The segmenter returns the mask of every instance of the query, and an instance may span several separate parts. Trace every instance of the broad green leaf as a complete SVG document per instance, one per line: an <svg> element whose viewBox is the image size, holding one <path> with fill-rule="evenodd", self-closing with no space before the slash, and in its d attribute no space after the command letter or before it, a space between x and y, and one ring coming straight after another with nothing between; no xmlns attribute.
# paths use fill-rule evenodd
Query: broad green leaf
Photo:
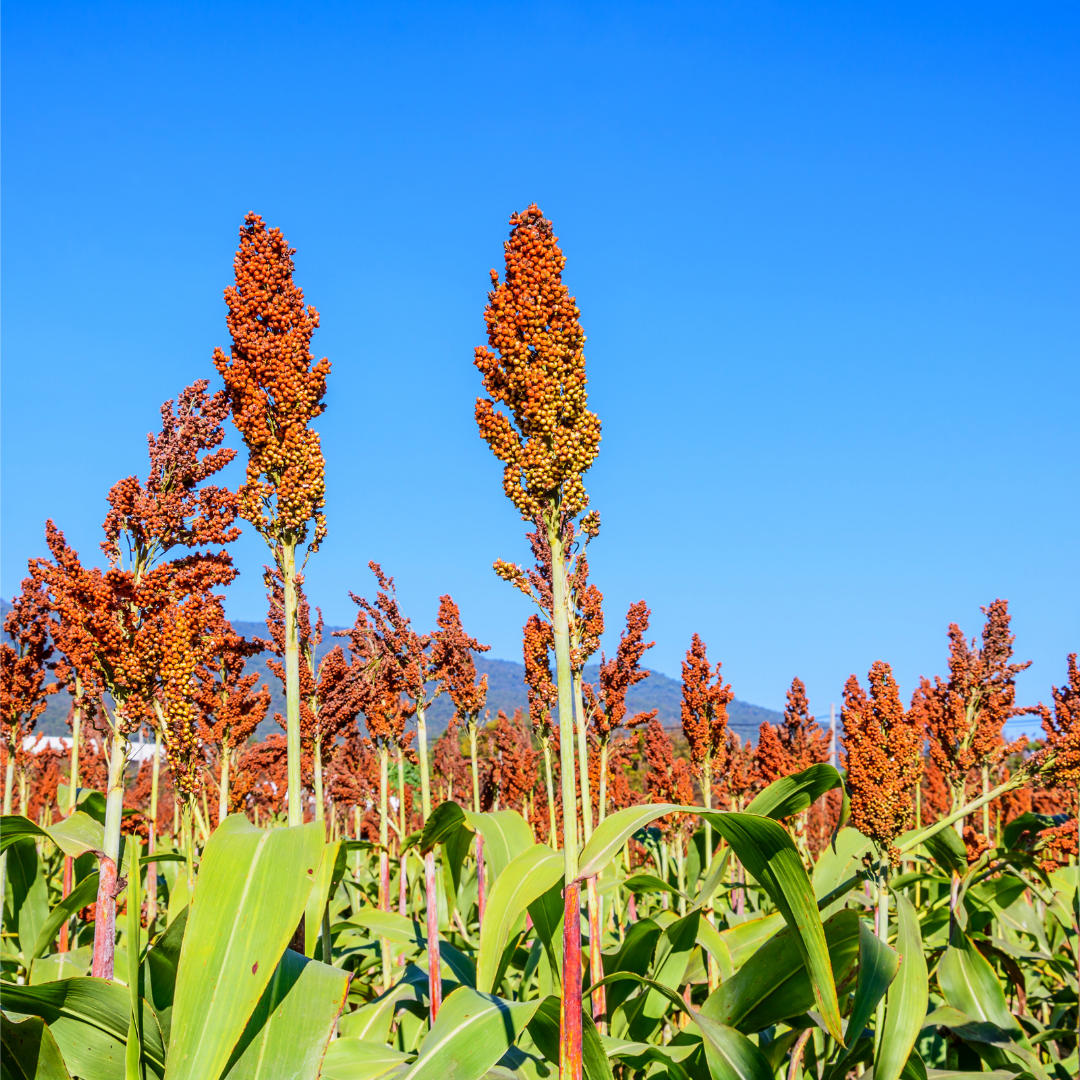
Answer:
<svg viewBox="0 0 1080 1080"><path fill-rule="evenodd" d="M40 1017L32 1016L15 1023L4 1015L0 1028L0 1071L6 1080L70 1080L70 1076L60 1051L50 1029Z"/></svg>
<svg viewBox="0 0 1080 1080"><path fill-rule="evenodd" d="M169 1080L201 1080L219 1076L247 1022L272 977L303 912L315 878L324 845L324 826L320 821L292 828L256 829L242 814L230 815L211 836L202 857L180 957L173 1008L168 1069Z"/></svg>
<svg viewBox="0 0 1080 1080"><path fill-rule="evenodd" d="M872 842L857 830L851 827L842 829L837 833L834 843L826 847L818 859L813 872L813 884L816 898L820 901L853 877L861 865L863 856L872 846Z"/></svg>
<svg viewBox="0 0 1080 1080"><path fill-rule="evenodd" d="M62 925L77 911L95 901L98 887L99 874L95 871L79 882L67 897L63 899L54 907L39 933L31 955L35 959L45 955L56 938Z"/></svg>
<svg viewBox="0 0 1080 1080"><path fill-rule="evenodd" d="M713 957L718 967L723 981L733 977L735 970L730 951L724 939L716 929L706 918L702 918L698 926L697 944Z"/></svg>
<svg viewBox="0 0 1080 1080"><path fill-rule="evenodd" d="M672 923L663 930L657 942L652 965L652 980L670 990L677 990L683 981L691 955L696 945L701 916L701 912L696 910ZM630 1036L645 1041L667 1009L666 996L651 990L644 996L640 1010L641 1021L630 1020Z"/></svg>
<svg viewBox="0 0 1080 1080"><path fill-rule="evenodd" d="M651 970L654 953L662 931L660 926L652 919L644 918L630 924L619 950L614 957L604 956L604 972L606 976L621 972L641 973ZM635 989L630 981L614 982L608 991L606 1005L610 1017Z"/></svg>
<svg viewBox="0 0 1080 1080"><path fill-rule="evenodd" d="M561 1001L557 996L548 996L540 1004L528 1025L528 1031L536 1046L550 1063L558 1069L559 1062ZM583 1070L586 1080L612 1080L612 1072L605 1045L589 1013L583 1009L582 1016L582 1058Z"/></svg>
<svg viewBox="0 0 1080 1080"><path fill-rule="evenodd" d="M344 1014L339 1021L339 1032L344 1037L355 1038L368 1043L377 1043L381 1044L389 1042L391 1025L398 1002L414 992L409 983L401 982L373 1001L352 1012Z"/></svg>
<svg viewBox="0 0 1080 1080"><path fill-rule="evenodd" d="M484 858L493 879L497 879L513 859L535 844L531 828L520 814L511 810L484 813L464 812L470 826L484 836Z"/></svg>
<svg viewBox="0 0 1080 1080"><path fill-rule="evenodd" d="M725 837L746 869L766 891L793 932L793 940L810 975L818 1010L830 1035L843 1046L843 1037L839 1007L823 929L810 881L797 850L788 833L773 820L743 813L705 815L715 828Z"/></svg>
<svg viewBox="0 0 1080 1080"><path fill-rule="evenodd" d="M992 967L965 933L957 929L937 969L937 979L947 1004L974 1021L988 1024L998 1029L1025 1054L1009 1053L1003 1049L991 1049L982 1056L994 1068L1009 1064L1009 1057L1020 1062L1040 1078L1046 1075L1036 1061L1034 1069L1027 1056L1034 1057L1031 1045L1021 1027L1009 1009L1003 989Z"/></svg>
<svg viewBox="0 0 1080 1080"><path fill-rule="evenodd" d="M885 1021L874 1064L874 1076L879 1080L898 1080L913 1049L926 1014L928 981L919 920L910 901L900 893L895 893L897 926L896 950L900 955L900 971L885 996Z"/></svg>
<svg viewBox="0 0 1080 1080"><path fill-rule="evenodd" d="M1048 1080L1047 1074L1033 1049L1021 1046L1003 1028L988 1022L975 1020L950 1005L936 1010L926 1018L923 1026L945 1027L973 1047L985 1061L1004 1062L1006 1067L1018 1068L1014 1061L1022 1061L1026 1067L1028 1075Z"/></svg>
<svg viewBox="0 0 1080 1080"><path fill-rule="evenodd" d="M24 837L7 850L7 873L12 892L13 920L18 936L19 948L23 955L25 966L29 967L33 957L33 949L41 930L48 920L48 886L43 865L34 840Z"/></svg>
<svg viewBox="0 0 1080 1080"><path fill-rule="evenodd" d="M561 880L527 907L533 923L536 935L541 942L547 956L553 978L558 986L561 987L562 939L562 927L564 915L563 890Z"/></svg>
<svg viewBox="0 0 1080 1080"><path fill-rule="evenodd" d="M478 991L491 992L503 953L514 925L532 903L554 886L563 876L564 857L544 844L529 847L510 862L496 878L488 900L480 936L476 978Z"/></svg>
<svg viewBox="0 0 1080 1080"><path fill-rule="evenodd" d="M49 828L43 828L21 815L7 815L0 818L0 851L6 850L10 844L23 837L43 836L53 841L65 854L74 858L90 852L100 853L104 845L104 830L102 824L83 811L78 811Z"/></svg>
<svg viewBox="0 0 1080 1080"><path fill-rule="evenodd" d="M666 891L677 898L683 896L678 889L654 875L646 873L637 873L626 878L622 883L623 887L635 893Z"/></svg>
<svg viewBox="0 0 1080 1080"><path fill-rule="evenodd" d="M633 980L663 995L695 1024L703 1039L706 1057L713 1080L773 1080L773 1071L761 1051L743 1034L699 1012L687 1008L681 996L675 991L657 982L629 972L621 972L604 979L603 983L627 980Z"/></svg>
<svg viewBox="0 0 1080 1080"><path fill-rule="evenodd" d="M411 1061L414 1056L381 1044L353 1037L342 1037L331 1042L324 1057L321 1076L325 1080L374 1080Z"/></svg>
<svg viewBox="0 0 1080 1080"><path fill-rule="evenodd" d="M88 944L66 952L51 953L33 960L28 982L33 985L79 976L89 975L92 964L92 945Z"/></svg>
<svg viewBox="0 0 1080 1080"><path fill-rule="evenodd" d="M346 851L341 840L325 844L320 865L305 910L305 954L310 957L314 955L314 949L320 933L324 910L333 890L340 881L346 866Z"/></svg>
<svg viewBox="0 0 1080 1080"><path fill-rule="evenodd" d="M759 793L745 809L746 813L764 816L779 820L807 809L828 791L841 786L841 777L835 768L827 764L814 764L805 770L776 780Z"/></svg>
<svg viewBox="0 0 1080 1080"><path fill-rule="evenodd" d="M348 991L349 974L341 970L307 958L287 948L233 1052L223 1080L278 1080L283 1077L315 1077Z"/></svg>
<svg viewBox="0 0 1080 1080"><path fill-rule="evenodd" d="M739 969L762 944L777 933L785 925L783 916L778 912L766 916L746 920L718 933L729 951L735 970Z"/></svg>
<svg viewBox="0 0 1080 1080"><path fill-rule="evenodd" d="M74 1075L99 1080L125 1080L125 1053L131 1008L127 989L119 984L95 978L77 977L30 986L4 985L3 1004L5 1011L41 1017L48 1025L69 1071ZM144 1005L144 1060L149 1071L160 1077L164 1074L165 1052L158 1028L148 1007Z"/></svg>
<svg viewBox="0 0 1080 1080"><path fill-rule="evenodd" d="M385 912L372 906L359 911L347 922L334 925L333 931L350 927L365 929L375 936L399 944L409 945L420 951L426 946L426 939L423 929L418 921L401 915L396 912Z"/></svg>
<svg viewBox="0 0 1080 1080"><path fill-rule="evenodd" d="M953 873L964 875L968 869L967 852L963 841L954 828L946 828L924 840L922 846L926 848L934 860L947 876Z"/></svg>
<svg viewBox="0 0 1080 1080"><path fill-rule="evenodd" d="M900 954L879 939L867 923L859 919L859 965L855 996L845 1032L847 1047L835 1061L829 1073L830 1077L837 1078L845 1076L848 1070L846 1063L850 1058L856 1045L874 1014L878 1004L894 980L901 961Z"/></svg>
<svg viewBox="0 0 1080 1080"><path fill-rule="evenodd" d="M797 955L790 928L785 927L764 945L710 995L702 1007L702 1014L720 1023L746 1033L754 1033L813 1008L815 1000L809 976L804 965L792 963ZM843 980L852 968L859 953L860 927L858 916L853 910L843 910L827 921L824 928L830 963L837 981Z"/></svg>
<svg viewBox="0 0 1080 1080"><path fill-rule="evenodd" d="M629 807L615 812L598 825L580 853L578 880L583 880L600 873L621 850L624 844L632 835L658 818L668 813L687 809L675 804L658 804L654 803Z"/></svg>
<svg viewBox="0 0 1080 1080"><path fill-rule="evenodd" d="M441 843L445 843L463 827L468 828L465 811L455 802L447 800L435 807L424 826L420 842L421 853L425 854Z"/></svg>
<svg viewBox="0 0 1080 1080"><path fill-rule="evenodd" d="M144 992L157 1017L166 1046L170 1040L172 1008L174 999L176 976L188 916L186 907L180 914L150 946L144 958Z"/></svg>
<svg viewBox="0 0 1080 1080"><path fill-rule="evenodd" d="M530 1021L540 1001L512 1002L466 987L460 987L447 996L435 1022L425 1038L417 1062L403 1075L408 1080L476 1080L494 1066Z"/></svg>

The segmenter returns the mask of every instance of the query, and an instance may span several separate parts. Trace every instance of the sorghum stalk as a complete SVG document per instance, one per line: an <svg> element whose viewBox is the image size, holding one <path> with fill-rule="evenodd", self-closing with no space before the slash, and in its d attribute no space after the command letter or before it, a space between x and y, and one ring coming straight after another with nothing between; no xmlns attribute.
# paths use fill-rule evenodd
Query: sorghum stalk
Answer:
<svg viewBox="0 0 1080 1080"><path fill-rule="evenodd" d="M296 541L289 540L281 543L279 547L283 586L285 637L284 662L286 678L286 711L287 773L288 793L287 802L289 827L303 824L301 757L298 604L296 582Z"/></svg>
<svg viewBox="0 0 1080 1080"><path fill-rule="evenodd" d="M433 849L424 854L424 864L426 899L427 949L429 972L430 1021L435 1021L442 1002L441 961L438 934L438 917L434 854ZM421 777L421 793L423 821L427 822L431 812L430 784L425 716L422 703L418 703L416 711L417 738Z"/></svg>
<svg viewBox="0 0 1080 1080"><path fill-rule="evenodd" d="M560 733L565 888L564 893L564 968L562 1006L562 1034L560 1058L560 1073L564 1080L576 1080L581 1074L582 1063L581 1024L581 976L580 895L577 879L578 861L574 749L575 735L568 613L568 596L564 548L557 515L554 511L549 519L548 537L552 555L552 627L555 647Z"/></svg>
<svg viewBox="0 0 1080 1080"><path fill-rule="evenodd" d="M156 850L156 827L158 806L161 741L160 731L155 730L154 758L152 763L150 815L148 838L148 854L154 854ZM157 876L156 863L150 863L147 868L147 894L148 912L147 917L148 927L151 931L157 914Z"/></svg>
<svg viewBox="0 0 1080 1080"><path fill-rule="evenodd" d="M313 784L315 803L315 820L321 822L325 821L322 764L322 739L317 737L313 741Z"/></svg>
<svg viewBox="0 0 1080 1080"><path fill-rule="evenodd" d="M220 763L220 773L218 811L218 825L220 826L228 814L230 759L231 753L227 738L222 741Z"/></svg>
<svg viewBox="0 0 1080 1080"><path fill-rule="evenodd" d="M379 745L380 779L380 853L379 908L387 913L390 909L389 892L389 799L388 795L389 773L389 748L383 744ZM380 943L382 962L383 993L389 989L392 982L390 948L390 942L384 938Z"/></svg>
<svg viewBox="0 0 1080 1080"><path fill-rule="evenodd" d="M549 739L544 739L542 744L545 764L545 772L549 819L549 830L550 846L557 851L559 846L558 837L551 748Z"/></svg>

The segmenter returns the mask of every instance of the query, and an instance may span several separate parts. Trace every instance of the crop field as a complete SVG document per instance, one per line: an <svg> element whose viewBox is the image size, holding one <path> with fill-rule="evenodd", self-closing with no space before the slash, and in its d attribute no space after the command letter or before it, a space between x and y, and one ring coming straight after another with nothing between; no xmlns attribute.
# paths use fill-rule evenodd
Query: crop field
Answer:
<svg viewBox="0 0 1080 1080"><path fill-rule="evenodd" d="M489 647L471 636L451 595L431 598L432 626L401 606L390 566L371 563L357 576L354 625L331 633L304 578L330 529L319 428L331 365L311 352L319 317L294 280L293 252L281 231L248 214L226 293L228 346L163 408L144 476L122 478L109 490L99 558L73 551L62 530L62 504L3 623L3 851L0 1066L7 1078L110 1080L483 1080L902 1080L1075 1080L1078 1062L1080 673L1073 653L1039 706L1018 705L1015 679L1026 667L1005 600L987 596L982 627L942 627L941 671L904 700L887 661L849 678L833 732L817 723L799 678L792 682L782 720L742 739L728 723L733 694L719 659L695 633L682 662L679 729L631 706L647 676L651 610L643 600L612 613L589 571L591 545L615 545L585 487L601 444L601 419L589 409L582 316L563 279L565 260L552 224L535 204L515 214L484 310L487 342L475 349L475 424L533 556L527 565L498 560L493 572L519 594L527 709L493 710L478 663ZM238 574L233 548L243 526L265 540L266 636L245 636L227 619L222 592ZM70 702L68 741L49 744L34 731L53 693ZM1025 714L1043 737L1007 740L1005 724ZM252 666L266 661L284 711L274 728L270 691ZM238 457L247 480L234 491L218 475ZM599 649L605 625L620 629L613 656Z"/></svg>

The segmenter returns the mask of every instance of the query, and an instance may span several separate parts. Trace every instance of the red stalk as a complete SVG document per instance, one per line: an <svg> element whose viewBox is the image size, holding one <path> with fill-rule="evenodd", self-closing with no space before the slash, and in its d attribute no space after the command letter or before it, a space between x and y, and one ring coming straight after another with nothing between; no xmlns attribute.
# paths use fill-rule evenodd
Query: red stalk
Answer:
<svg viewBox="0 0 1080 1080"><path fill-rule="evenodd" d="M582 980L580 914L580 884L575 882L564 889L563 968L563 984L561 1030L560 1080L582 1080Z"/></svg>
<svg viewBox="0 0 1080 1080"><path fill-rule="evenodd" d="M379 906L382 911L390 911L389 894L389 858L388 853L384 850L380 852L380 875L379 898Z"/></svg>
<svg viewBox="0 0 1080 1080"><path fill-rule="evenodd" d="M96 904L94 948L91 976L112 981L114 972L116 899L117 885L117 871L116 862L102 854L99 858L99 886Z"/></svg>
<svg viewBox="0 0 1080 1080"><path fill-rule="evenodd" d="M425 871L427 914L427 949L429 972L430 1018L433 1023L442 1004L441 969L440 948L438 934L438 918L434 855L433 850L425 854Z"/></svg>

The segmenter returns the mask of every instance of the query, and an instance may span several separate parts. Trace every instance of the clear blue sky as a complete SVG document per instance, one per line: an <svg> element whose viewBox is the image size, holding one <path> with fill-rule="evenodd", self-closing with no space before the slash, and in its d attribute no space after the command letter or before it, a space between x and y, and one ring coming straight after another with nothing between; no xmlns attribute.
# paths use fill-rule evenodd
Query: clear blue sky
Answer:
<svg viewBox="0 0 1080 1080"><path fill-rule="evenodd" d="M587 333L591 402L605 425L601 454L586 483L604 522L591 565L607 599L609 651L628 603L644 596L654 611L653 666L675 676L692 632L699 631L742 699L777 708L793 675L802 676L818 713L878 657L892 662L903 687L944 668L948 622L978 631L980 603L1009 598L1021 657L1036 662L1020 684L1024 701L1046 699L1080 640L1078 471L1080 9L1074 4L663 4L61 3L8 1L3 8L3 595L11 597L52 515L87 559L95 556L108 486L145 469L145 439L163 399L212 370L212 347L228 344L222 297L244 212L256 209L297 247L297 279L323 316L313 347L334 364L321 429L328 465L330 539L309 568L309 592L334 623L353 619L346 591L371 589L367 559L381 560L419 626L432 624L440 592L457 597L468 628L502 657L518 658L527 602L490 572L494 558L526 559L522 525L501 492L500 473L472 420L488 268L499 265L510 212L536 200L556 224ZM235 552L243 574L229 597L234 618L262 616L261 542L248 534Z"/></svg>

